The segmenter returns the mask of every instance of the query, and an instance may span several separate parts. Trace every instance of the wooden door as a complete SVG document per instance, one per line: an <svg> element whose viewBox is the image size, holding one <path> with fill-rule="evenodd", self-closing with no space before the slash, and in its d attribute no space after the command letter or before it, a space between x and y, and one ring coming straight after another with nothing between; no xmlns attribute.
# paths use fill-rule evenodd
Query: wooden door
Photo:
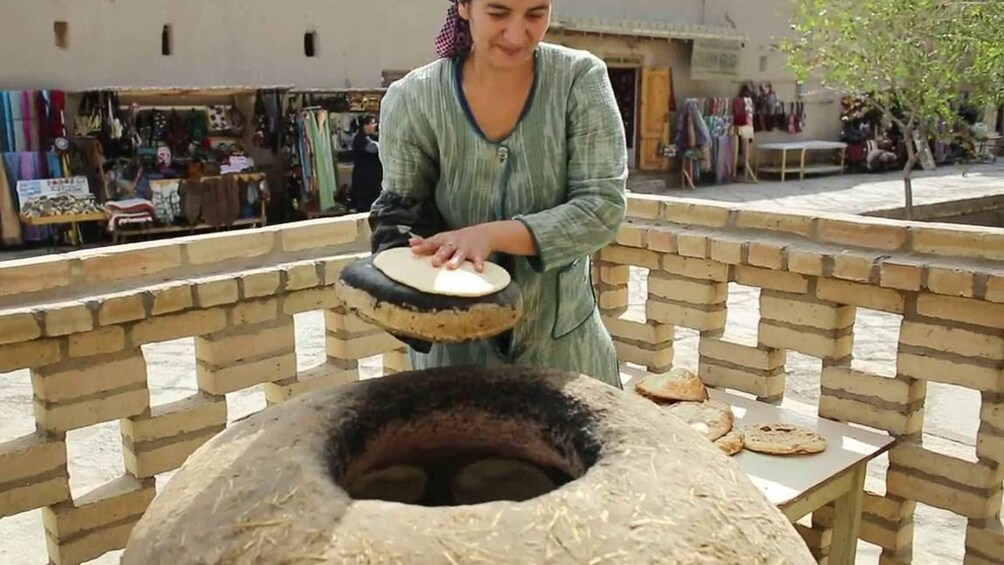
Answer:
<svg viewBox="0 0 1004 565"><path fill-rule="evenodd" d="M669 160L661 154L662 145L670 140L668 134L671 73L670 68L643 68L641 80L641 105L638 126L639 137L638 152L638 169L642 171L665 171L669 169Z"/></svg>

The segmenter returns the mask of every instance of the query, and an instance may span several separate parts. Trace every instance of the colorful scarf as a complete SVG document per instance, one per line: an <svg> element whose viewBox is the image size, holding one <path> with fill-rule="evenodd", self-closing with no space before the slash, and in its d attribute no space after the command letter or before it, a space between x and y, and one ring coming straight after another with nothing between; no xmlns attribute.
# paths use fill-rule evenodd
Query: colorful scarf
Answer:
<svg viewBox="0 0 1004 565"><path fill-rule="evenodd" d="M450 0L450 7L448 8L446 20L435 40L436 51L439 58L452 58L463 54L469 51L471 47L471 37L468 22L459 16L458 7L458 0Z"/></svg>

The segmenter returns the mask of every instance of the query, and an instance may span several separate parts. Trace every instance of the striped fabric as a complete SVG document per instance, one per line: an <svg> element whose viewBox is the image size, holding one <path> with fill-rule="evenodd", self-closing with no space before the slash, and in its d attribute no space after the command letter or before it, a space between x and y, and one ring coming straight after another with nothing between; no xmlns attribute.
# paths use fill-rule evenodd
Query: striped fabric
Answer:
<svg viewBox="0 0 1004 565"><path fill-rule="evenodd" d="M492 366L515 364L576 371L620 387L617 358L609 335L602 324L593 293L588 256L613 241L625 214L627 167L625 132L604 62L589 53L542 43L536 53L536 78L530 99L519 124L504 140L486 140L467 110L459 80L460 59L441 59L416 70L391 86L382 102L380 155L384 168L384 191L411 197L433 199L451 229L502 219L519 219L531 230L540 254L531 258L493 257L507 268L523 293L525 314L508 341L490 340L458 345L435 345L429 354L411 353L414 368L469 364Z"/></svg>

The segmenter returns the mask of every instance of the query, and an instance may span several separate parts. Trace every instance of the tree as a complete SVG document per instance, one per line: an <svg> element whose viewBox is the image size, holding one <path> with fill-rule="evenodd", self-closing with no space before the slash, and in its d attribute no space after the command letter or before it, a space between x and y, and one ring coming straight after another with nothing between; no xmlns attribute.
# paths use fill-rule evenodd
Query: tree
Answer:
<svg viewBox="0 0 1004 565"><path fill-rule="evenodd" d="M817 82L827 89L850 95L859 95L893 122L904 135L909 157L903 172L907 217L912 218L911 174L920 157L912 142L916 134L923 141L937 135L939 119L947 124L947 133L954 133L958 120L956 108L965 100L979 109L1004 103L1004 0L791 0L793 7L791 19L792 36L781 43L781 49L787 54L788 65L800 83Z"/></svg>

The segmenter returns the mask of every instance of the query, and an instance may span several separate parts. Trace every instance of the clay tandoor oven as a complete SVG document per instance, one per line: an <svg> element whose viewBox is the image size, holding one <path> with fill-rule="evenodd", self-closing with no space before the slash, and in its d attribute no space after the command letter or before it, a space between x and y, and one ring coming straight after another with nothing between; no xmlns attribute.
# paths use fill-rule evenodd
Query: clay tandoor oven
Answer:
<svg viewBox="0 0 1004 565"><path fill-rule="evenodd" d="M141 565L203 563L514 563L627 563L815 563L797 532L724 453L678 419L665 415L656 405L584 376L528 369L449 368L404 373L309 394L237 422L194 453L160 493L133 532L121 563Z"/></svg>

